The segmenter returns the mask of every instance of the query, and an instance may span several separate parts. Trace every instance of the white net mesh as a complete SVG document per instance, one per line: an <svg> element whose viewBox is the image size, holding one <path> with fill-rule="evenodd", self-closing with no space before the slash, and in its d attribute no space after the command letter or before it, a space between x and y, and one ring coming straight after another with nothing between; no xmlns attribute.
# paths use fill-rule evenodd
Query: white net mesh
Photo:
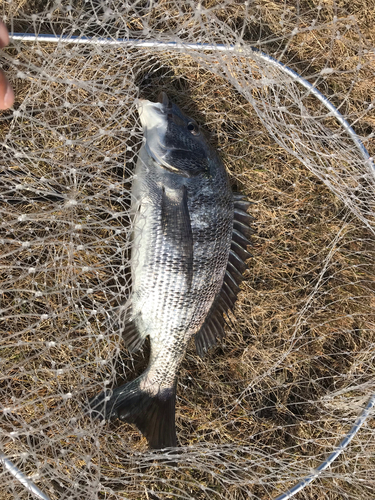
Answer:
<svg viewBox="0 0 375 500"><path fill-rule="evenodd" d="M187 47L111 45L14 41L1 55L3 65L16 91L15 107L1 114L0 228L1 451L51 499L228 499L277 497L324 460L350 428L375 389L374 376L374 257L375 171L359 141L374 154L374 18L365 0L352 1L346 9L332 1L318 2L154 1L17 1L1 3L2 18L14 32L75 36L144 39L162 42L235 44L236 52ZM148 352L130 357L118 332L108 328L108 313L129 296L129 208L132 174L142 137L134 100L140 96L154 100L162 88L188 114L205 126L231 174L232 185L254 201L251 212L256 218L253 256L225 341L201 360L191 345L180 372L176 407L179 450L148 452L146 441L132 425L93 421L84 411L88 399L107 387L114 387L144 371ZM340 458L295 498L318 499L371 499L374 491L374 424L369 418ZM0 499L29 498L33 495L4 468ZM251 49L250 45L283 62L314 86L311 90L283 67ZM315 88L323 93L355 130L356 136L318 97Z"/></svg>

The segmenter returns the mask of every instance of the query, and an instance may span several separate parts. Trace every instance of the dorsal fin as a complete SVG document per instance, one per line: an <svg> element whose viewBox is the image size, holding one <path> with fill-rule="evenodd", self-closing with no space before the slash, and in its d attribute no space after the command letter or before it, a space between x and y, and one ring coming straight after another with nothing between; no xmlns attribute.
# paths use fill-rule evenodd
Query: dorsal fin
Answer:
<svg viewBox="0 0 375 500"><path fill-rule="evenodd" d="M233 195L234 203L234 214L232 238L232 242L225 275L221 290L214 301L204 323L199 331L195 336L195 342L198 355L203 357L209 348L216 345L218 339L224 338L224 331L225 315L227 315L228 311L233 309L238 294L240 290L239 285L243 279L243 274L246 270L247 266L245 262L251 255L247 250L247 246L251 245L250 236L254 231L249 225L254 219L247 211L251 203L242 194L236 193Z"/></svg>

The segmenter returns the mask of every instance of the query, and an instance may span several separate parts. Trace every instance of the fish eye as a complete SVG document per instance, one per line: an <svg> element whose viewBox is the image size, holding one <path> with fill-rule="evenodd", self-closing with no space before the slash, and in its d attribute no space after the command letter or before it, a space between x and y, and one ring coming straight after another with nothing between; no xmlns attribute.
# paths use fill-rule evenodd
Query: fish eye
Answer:
<svg viewBox="0 0 375 500"><path fill-rule="evenodd" d="M187 126L187 129L195 135L197 135L199 133L199 129L198 125L193 122L189 122Z"/></svg>

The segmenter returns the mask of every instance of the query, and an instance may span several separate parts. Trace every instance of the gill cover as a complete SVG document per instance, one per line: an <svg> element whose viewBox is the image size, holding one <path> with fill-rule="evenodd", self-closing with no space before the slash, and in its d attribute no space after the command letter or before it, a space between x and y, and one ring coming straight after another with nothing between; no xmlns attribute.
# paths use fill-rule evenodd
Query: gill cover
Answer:
<svg viewBox="0 0 375 500"><path fill-rule="evenodd" d="M154 103L143 99L139 100L138 109L144 133L146 151L158 165L172 172L188 177L202 174L209 175L209 161L212 151L194 120L183 114L179 107L170 100L165 92L161 92L159 96L159 102Z"/></svg>

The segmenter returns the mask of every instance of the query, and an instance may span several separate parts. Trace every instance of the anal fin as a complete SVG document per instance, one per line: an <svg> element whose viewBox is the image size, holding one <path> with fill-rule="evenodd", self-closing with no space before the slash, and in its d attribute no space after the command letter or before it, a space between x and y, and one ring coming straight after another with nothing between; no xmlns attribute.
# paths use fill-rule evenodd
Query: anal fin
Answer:
<svg viewBox="0 0 375 500"><path fill-rule="evenodd" d="M189 289L193 278L193 240L190 216L188 205L187 189L185 185L178 189L169 189L164 186L162 192L161 215L162 229L164 236L170 247L170 252L172 256L174 254L180 258L180 267L186 275Z"/></svg>
<svg viewBox="0 0 375 500"><path fill-rule="evenodd" d="M131 301L131 299L121 306L115 311L116 317L115 324L115 328L121 332L125 343L130 352L135 352L139 350L142 346L146 338L147 334L140 332L136 324L135 318L133 316Z"/></svg>

